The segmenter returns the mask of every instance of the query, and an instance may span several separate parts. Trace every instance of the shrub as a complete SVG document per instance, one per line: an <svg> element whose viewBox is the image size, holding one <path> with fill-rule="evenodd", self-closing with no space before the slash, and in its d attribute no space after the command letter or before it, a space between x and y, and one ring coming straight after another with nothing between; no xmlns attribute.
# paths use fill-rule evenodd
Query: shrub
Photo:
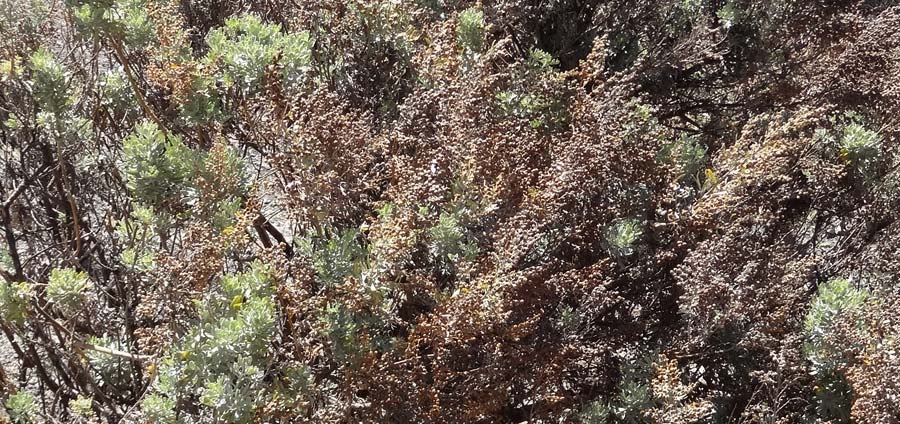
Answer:
<svg viewBox="0 0 900 424"><path fill-rule="evenodd" d="M637 245L644 233L643 225L640 221L630 218L616 219L605 229L605 242L611 254L617 258L626 258L636 253Z"/></svg>
<svg viewBox="0 0 900 424"><path fill-rule="evenodd" d="M534 48L530 50L527 64L529 68L536 72L541 73L552 71L554 67L559 66L559 61L549 53L539 49Z"/></svg>
<svg viewBox="0 0 900 424"><path fill-rule="evenodd" d="M877 176L879 166L888 160L883 153L883 139L879 133L868 128L862 115L854 111L832 114L828 120L832 128L816 128L813 139L831 148L836 149L838 158L852 169L855 175L861 177L868 182Z"/></svg>
<svg viewBox="0 0 900 424"><path fill-rule="evenodd" d="M485 37L485 19L483 11L474 7L461 11L458 16L457 39L460 47L463 51L464 55L476 57L484 51Z"/></svg>
<svg viewBox="0 0 900 424"><path fill-rule="evenodd" d="M311 65L311 54L312 40L308 32L284 34L279 25L265 23L256 15L244 15L227 19L224 26L209 33L206 40L210 48L204 60L207 64L220 67L221 72L217 75L225 87L235 87L240 92L246 94L255 94L261 89L266 67L274 62L276 58L282 67L282 78L288 86L297 86Z"/></svg>
<svg viewBox="0 0 900 424"><path fill-rule="evenodd" d="M500 108L505 114L523 119L527 119L532 128L537 129L541 128L552 129L564 125L568 120L566 103L561 90L560 82L554 72L554 67L560 63L548 53L538 49L532 49L527 60L522 66L518 67L510 88L497 93L496 98Z"/></svg>
<svg viewBox="0 0 900 424"><path fill-rule="evenodd" d="M117 114L121 114L133 118L137 118L136 109L137 103L134 97L134 93L130 86L125 73L121 71L114 71L105 75L100 87L103 104Z"/></svg>
<svg viewBox="0 0 900 424"><path fill-rule="evenodd" d="M47 300L62 310L70 312L81 309L86 293L93 285L86 274L75 270L71 268L55 268L51 272L45 291Z"/></svg>
<svg viewBox="0 0 900 424"><path fill-rule="evenodd" d="M244 163L234 150L221 142L216 144L202 160L196 183L199 193L198 207L202 213L203 218L218 230L222 230L234 224L235 216L242 210L247 192L247 179L244 170Z"/></svg>
<svg viewBox="0 0 900 424"><path fill-rule="evenodd" d="M683 135L677 140L665 145L661 151L661 157L664 162L674 167L677 177L681 181L696 181L699 188L699 174L706 160L706 147L699 142L696 137L685 136Z"/></svg>
<svg viewBox="0 0 900 424"><path fill-rule="evenodd" d="M163 424L173 424L177 422L176 419L175 400L156 393L151 393L145 397L141 404L141 409L145 417L151 422Z"/></svg>
<svg viewBox="0 0 900 424"><path fill-rule="evenodd" d="M153 267L155 259L156 249L159 245L159 235L167 232L171 224L169 217L164 214L158 214L151 208L139 204L134 206L130 216L119 221L116 230L116 236L124 247L121 253L122 263L130 267L142 271L148 271Z"/></svg>
<svg viewBox="0 0 900 424"><path fill-rule="evenodd" d="M266 388L268 384L263 378L271 358L269 348L274 336L276 318L271 271L261 263L254 263L246 273L224 276L220 289L208 295L198 306L198 322L192 326L180 343L172 350L174 354L164 360L159 369L159 394L143 403L145 414L161 420L170 420L172 413L172 403L197 398L204 408L199 416L209 415L222 422L248 424L268 398Z"/></svg>
<svg viewBox="0 0 900 424"><path fill-rule="evenodd" d="M651 372L651 363L645 358L638 358L624 361L620 367L619 381L614 391L609 398L594 400L581 410L580 417L582 423L613 423L634 424L648 422L647 412L654 406L655 402L650 386Z"/></svg>
<svg viewBox="0 0 900 424"><path fill-rule="evenodd" d="M868 290L855 288L848 279L838 278L821 285L805 318L804 325L807 337L807 342L804 348L806 355L812 366L812 374L816 377L817 383L815 390L817 416L822 418L842 422L850 422L850 408L853 393L843 374L852 359L845 356L845 352L855 347L839 344L836 333L837 328L863 306L870 296Z"/></svg>
<svg viewBox="0 0 900 424"><path fill-rule="evenodd" d="M805 318L804 325L806 331L808 342L805 348L808 358L816 370L822 371L839 369L844 361L840 353L847 346L836 346L831 343L830 339L836 326L852 312L862 307L870 296L868 290L855 288L849 280L839 277L821 285Z"/></svg>
<svg viewBox="0 0 900 424"><path fill-rule="evenodd" d="M496 95L502 110L506 113L515 117L527 119L532 128L540 128L546 125L557 124L564 121L564 116L559 113L562 109L558 101L539 94L523 93L512 91L502 91Z"/></svg>
<svg viewBox="0 0 900 424"><path fill-rule="evenodd" d="M617 396L610 404L609 408L617 422L628 423L639 423L645 421L644 414L653 406L654 401L650 387L650 364L643 359L628 362L622 367Z"/></svg>
<svg viewBox="0 0 900 424"><path fill-rule="evenodd" d="M880 158L881 146L881 136L876 132L868 129L858 123L850 123L844 127L839 140L839 156L864 174L869 173Z"/></svg>
<svg viewBox="0 0 900 424"><path fill-rule="evenodd" d="M90 350L86 355L89 363L94 373L95 381L108 387L116 388L115 390L123 393L130 390L133 378L133 370L130 363L127 359L102 352ZM132 349L124 344L118 339L105 336L103 337L90 337L87 342L92 345L107 349L112 349L121 352L126 352Z"/></svg>
<svg viewBox="0 0 900 424"><path fill-rule="evenodd" d="M581 423L586 424L608 424L610 419L611 413L609 408L603 400L595 400L582 409L580 416Z"/></svg>
<svg viewBox="0 0 900 424"><path fill-rule="evenodd" d="M54 115L62 114L71 105L74 100L69 92L69 78L64 69L51 52L42 48L31 54L29 66L32 72L32 82L35 89L34 95L39 106L45 111Z"/></svg>
<svg viewBox="0 0 900 424"><path fill-rule="evenodd" d="M155 36L154 31L154 25L147 12L148 2L144 0L115 0L111 1L83 0L66 0L72 8L76 24L81 33L93 37L123 39L127 45L137 49L141 49L148 45Z"/></svg>
<svg viewBox="0 0 900 424"><path fill-rule="evenodd" d="M91 398L80 395L75 399L71 400L68 406L77 419L86 420L94 417L93 406L93 401Z"/></svg>
<svg viewBox="0 0 900 424"><path fill-rule="evenodd" d="M478 248L476 244L470 240L460 222L461 212L445 212L439 215L437 223L428 230L428 249L437 266L438 271L443 274L449 275L455 272L459 265L463 262L472 260L477 254Z"/></svg>
<svg viewBox="0 0 900 424"><path fill-rule="evenodd" d="M35 39L41 35L41 27L49 17L51 10L50 5L43 1L39 0L17 1L19 0L2 0L0 3L0 27L7 29L4 40L12 45L27 39Z"/></svg>
<svg viewBox="0 0 900 424"><path fill-rule="evenodd" d="M196 154L184 145L180 138L166 133L151 122L145 121L137 126L132 134L124 140L123 153L124 170L128 188L135 199L159 211L168 211L179 212L187 200L192 179L196 171Z"/></svg>
<svg viewBox="0 0 900 424"><path fill-rule="evenodd" d="M741 21L743 12L734 1L728 1L716 11L716 15L722 24L724 28L729 29Z"/></svg>
<svg viewBox="0 0 900 424"><path fill-rule="evenodd" d="M32 294L31 286L24 282L16 283L12 283L0 282L0 316L4 321L19 325L23 324L28 314L29 301L30 301Z"/></svg>
<svg viewBox="0 0 900 424"><path fill-rule="evenodd" d="M8 397L5 405L11 419L14 424L29 424L37 422L38 414L38 409L34 397L29 393L22 391L18 391Z"/></svg>
<svg viewBox="0 0 900 424"><path fill-rule="evenodd" d="M367 266L367 257L368 251L366 247L360 243L360 234L358 230L352 229L346 229L328 238L312 237L300 241L300 250L310 258L312 266L316 273L316 277L327 286L334 286L344 282L345 278L352 276L359 276Z"/></svg>
<svg viewBox="0 0 900 424"><path fill-rule="evenodd" d="M889 1L817 2L769 0L606 1L316 0L273 1L69 0L62 2L0 0L0 329L4 336L0 396L18 421L198 424L264 422L448 422L452 423L561 422L708 423L896 422L900 397L898 341L900 222L898 147L898 12ZM830 280L815 293L809 288L831 275L852 275L862 286Z"/></svg>

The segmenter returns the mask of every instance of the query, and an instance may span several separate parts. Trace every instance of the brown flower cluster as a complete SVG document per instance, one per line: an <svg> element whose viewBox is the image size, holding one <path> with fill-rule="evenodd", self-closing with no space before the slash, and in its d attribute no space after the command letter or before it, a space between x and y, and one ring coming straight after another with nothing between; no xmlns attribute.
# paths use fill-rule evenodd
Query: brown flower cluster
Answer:
<svg viewBox="0 0 900 424"><path fill-rule="evenodd" d="M891 1L795 2L776 0L694 1L580 0L538 1L387 0L199 1L69 1L57 11L22 10L0 49L0 324L18 371L0 369L2 404L20 421L112 422L617 423L894 423L900 421L900 298L896 285L900 277L900 159L900 7ZM52 281L55 269L83 271L91 285ZM225 24L231 32L210 61L208 37ZM145 23L151 43L130 46L124 33ZM105 74L121 68L128 80L118 85ZM80 307L63 309L59 298L75 298ZM165 192L145 197L134 187ZM26 394L42 401L28 409Z"/></svg>

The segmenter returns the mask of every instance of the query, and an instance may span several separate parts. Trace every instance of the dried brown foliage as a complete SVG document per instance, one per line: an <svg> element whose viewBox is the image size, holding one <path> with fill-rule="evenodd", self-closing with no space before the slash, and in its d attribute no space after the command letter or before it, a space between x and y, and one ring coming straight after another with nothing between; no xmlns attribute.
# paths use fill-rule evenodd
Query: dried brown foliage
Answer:
<svg viewBox="0 0 900 424"><path fill-rule="evenodd" d="M900 6L891 1L787 2L776 0L706 1L297 1L282 5L261 1L145 2L154 42L140 49L123 43L124 35L109 29L92 39L72 24L79 1L57 11L69 20L44 23L40 31L18 28L4 43L0 118L20 121L0 128L0 223L9 264L0 266L5 283L27 282L34 289L24 321L1 320L22 372L5 395L39 384L45 414L70 420L69 401L90 395L99 419L150 420L147 394L164 393L156 374L164 359L189 362L182 338L210 317L202 305L224 286L223 280L264 263L273 285L274 328L267 338L262 400L244 406L258 422L541 422L756 423L832 422L893 423L900 420L900 328L897 143L900 130ZM169 190L144 232L115 230L146 208L123 161L123 142L142 121L155 121L161 138L198 155L180 175L185 195ZM294 81L287 51L206 62L206 35L246 12L279 26L275 34L310 33L309 61ZM66 110L92 125L88 137L47 129L35 67L15 70L40 44L55 52L74 91ZM840 360L826 370L850 394L833 401L815 362L812 316L822 286L840 276L869 297L827 323L824 339ZM71 316L48 299L46 287L52 268L83 270L94 284L91 307ZM119 384L104 381L80 348L89 335L120 339L128 380ZM102 69L123 69L132 101L124 110L103 100ZM202 389L179 397L174 407L184 419L219 421ZM309 373L303 389L290 389L293 368ZM208 99L212 113L189 116L195 99ZM238 90L255 77L247 62L261 69L258 88ZM237 295L225 309L239 311L248 300ZM133 250L146 263L122 259ZM79 165L89 151L95 162Z"/></svg>

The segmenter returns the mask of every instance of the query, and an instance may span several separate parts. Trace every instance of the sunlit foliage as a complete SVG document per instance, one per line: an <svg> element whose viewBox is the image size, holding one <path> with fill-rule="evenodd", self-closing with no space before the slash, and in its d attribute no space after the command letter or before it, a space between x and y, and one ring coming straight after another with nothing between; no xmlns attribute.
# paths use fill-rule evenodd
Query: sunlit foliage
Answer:
<svg viewBox="0 0 900 424"><path fill-rule="evenodd" d="M0 403L13 423L664 423L893 423L900 420L900 166L897 155L900 136L900 6L891 1L634 1L297 0L292 2L213 0L0 0Z"/></svg>

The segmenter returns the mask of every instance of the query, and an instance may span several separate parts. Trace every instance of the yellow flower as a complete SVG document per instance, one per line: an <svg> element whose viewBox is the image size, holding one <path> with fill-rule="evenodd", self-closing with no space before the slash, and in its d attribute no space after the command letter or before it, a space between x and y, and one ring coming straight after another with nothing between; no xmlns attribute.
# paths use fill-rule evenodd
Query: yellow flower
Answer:
<svg viewBox="0 0 900 424"><path fill-rule="evenodd" d="M241 308L244 302L244 296L239 294L234 297L231 303L231 307L234 309L238 309Z"/></svg>
<svg viewBox="0 0 900 424"><path fill-rule="evenodd" d="M845 162L847 163L851 162L849 155L849 150L845 148L842 148L839 153L839 158Z"/></svg>
<svg viewBox="0 0 900 424"><path fill-rule="evenodd" d="M146 376L147 374L148 378L152 380L156 375L157 371L157 364L152 362L147 365L146 372Z"/></svg>
<svg viewBox="0 0 900 424"><path fill-rule="evenodd" d="M716 174L712 169L708 168L705 171L705 175L709 185L714 185L718 184L718 178Z"/></svg>

